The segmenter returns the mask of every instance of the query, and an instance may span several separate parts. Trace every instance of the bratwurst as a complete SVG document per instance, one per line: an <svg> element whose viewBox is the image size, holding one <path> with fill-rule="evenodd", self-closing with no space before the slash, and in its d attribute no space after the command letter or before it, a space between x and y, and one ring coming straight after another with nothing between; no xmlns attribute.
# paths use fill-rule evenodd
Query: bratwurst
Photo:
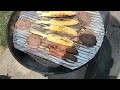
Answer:
<svg viewBox="0 0 120 90"><path fill-rule="evenodd" d="M50 51L50 55L60 58L61 58L66 61L68 61L66 59L70 60L74 62L77 62L77 58L73 55L65 52L61 52L53 48L50 48L49 51Z"/></svg>
<svg viewBox="0 0 120 90"><path fill-rule="evenodd" d="M78 55L78 53L77 49L73 47L69 47L62 45L54 43L52 43L51 46L52 47L55 49L56 49L62 52L66 52L71 54Z"/></svg>

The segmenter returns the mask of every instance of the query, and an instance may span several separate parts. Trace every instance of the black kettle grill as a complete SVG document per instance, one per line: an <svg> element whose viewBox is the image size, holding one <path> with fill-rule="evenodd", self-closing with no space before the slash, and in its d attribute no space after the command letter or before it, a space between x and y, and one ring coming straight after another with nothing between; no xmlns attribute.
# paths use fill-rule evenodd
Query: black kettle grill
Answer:
<svg viewBox="0 0 120 90"><path fill-rule="evenodd" d="M14 24L18 18L20 13L20 11L16 11L14 12L13 12L8 23L8 27L7 31L8 30L7 34L8 38L8 46L10 51L16 60L21 64L31 70L41 73L45 75L56 74L63 74L73 72L82 68L84 67L88 68L84 71L86 72L84 76L84 78L95 78L97 74L96 75L96 71L99 61L100 63L100 59L98 59L102 56L104 49L105 48L109 48L109 43L106 37L105 36L104 41L100 49L93 59L89 61L89 62L82 66L74 70L71 70L62 66L58 66L54 67L50 66L46 66L40 63L36 62L36 60L33 60L36 58L29 56L31 55L29 55L14 48L13 41L13 30L11 28L12 24L13 26ZM100 13L103 19L106 31L106 33L109 27L110 19L110 15L108 11L100 11Z"/></svg>

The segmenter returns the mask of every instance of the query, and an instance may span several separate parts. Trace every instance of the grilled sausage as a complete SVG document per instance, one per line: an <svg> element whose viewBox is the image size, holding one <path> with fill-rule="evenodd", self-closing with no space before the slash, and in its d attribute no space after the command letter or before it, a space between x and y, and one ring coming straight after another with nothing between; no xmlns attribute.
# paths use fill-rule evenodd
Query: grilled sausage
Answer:
<svg viewBox="0 0 120 90"><path fill-rule="evenodd" d="M76 55L78 54L78 52L76 48L64 46L59 44L53 43L52 42L52 47L56 49L58 49L62 52L65 52L70 53Z"/></svg>
<svg viewBox="0 0 120 90"><path fill-rule="evenodd" d="M65 52L61 52L56 50L57 49L51 48L49 50L53 56L58 57L60 58L64 56Z"/></svg>
<svg viewBox="0 0 120 90"><path fill-rule="evenodd" d="M72 62L77 62L77 58L73 55L67 53L66 52L62 58L68 59L74 61Z"/></svg>
<svg viewBox="0 0 120 90"><path fill-rule="evenodd" d="M66 53L67 52L62 52L55 50L57 49L52 48L48 49L50 50L50 54L53 56L60 58L63 58L61 59L68 61L65 59L68 59L74 62L78 61L77 60L77 59L74 55Z"/></svg>

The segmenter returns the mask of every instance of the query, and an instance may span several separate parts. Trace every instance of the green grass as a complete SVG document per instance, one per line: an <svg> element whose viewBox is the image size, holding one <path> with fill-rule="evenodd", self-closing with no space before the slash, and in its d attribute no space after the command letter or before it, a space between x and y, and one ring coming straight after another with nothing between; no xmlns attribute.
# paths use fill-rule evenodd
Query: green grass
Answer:
<svg viewBox="0 0 120 90"><path fill-rule="evenodd" d="M13 11L0 11L0 46L2 46L6 48L7 46L7 41L6 38L7 40L6 36L7 26L10 16L12 12Z"/></svg>

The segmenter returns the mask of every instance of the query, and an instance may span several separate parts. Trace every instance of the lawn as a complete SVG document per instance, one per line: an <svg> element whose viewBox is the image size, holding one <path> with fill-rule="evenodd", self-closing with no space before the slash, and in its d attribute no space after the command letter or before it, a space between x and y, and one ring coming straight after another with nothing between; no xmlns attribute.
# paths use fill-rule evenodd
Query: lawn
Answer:
<svg viewBox="0 0 120 90"><path fill-rule="evenodd" d="M8 21L9 21L9 18L12 12L13 11L0 11L0 46L2 46L6 48L7 46L6 34Z"/></svg>

